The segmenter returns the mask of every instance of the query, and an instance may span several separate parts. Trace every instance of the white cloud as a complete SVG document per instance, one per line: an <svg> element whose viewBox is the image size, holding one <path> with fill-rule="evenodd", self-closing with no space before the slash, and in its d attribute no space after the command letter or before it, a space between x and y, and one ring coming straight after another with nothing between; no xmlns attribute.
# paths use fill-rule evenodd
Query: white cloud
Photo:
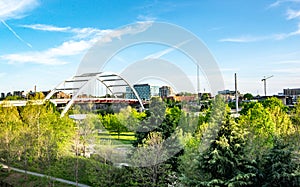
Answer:
<svg viewBox="0 0 300 187"><path fill-rule="evenodd" d="M300 3L300 0L278 0L268 6L268 8L278 7L279 6L284 3L290 3L288 2L296 3Z"/></svg>
<svg viewBox="0 0 300 187"><path fill-rule="evenodd" d="M92 40L86 41L82 40L80 41L71 41L65 42L61 45L60 46L43 51L38 51L22 53L15 54L11 54L0 56L0 59L7 61L10 63L34 63L38 64L55 65L60 65L69 63L65 61L60 59L62 57L66 57L80 54L86 50L91 46L94 41Z"/></svg>
<svg viewBox="0 0 300 187"><path fill-rule="evenodd" d="M138 20L145 21L154 21L158 18L151 16L147 15L149 16L145 15L138 15L137 18Z"/></svg>
<svg viewBox="0 0 300 187"><path fill-rule="evenodd" d="M120 39L122 35L129 34L133 34L141 32L148 28L150 22L141 22L134 26L128 26L118 30L104 30L89 28L81 28L59 27L39 24L33 25L26 25L26 27L38 30L57 32L69 32L74 34L74 39L67 41L63 43L57 47L50 48L46 50L42 51L34 51L22 53L10 54L0 56L0 59L12 64L17 63L30 63L50 65L61 65L69 62L62 60L65 56L66 57L83 54L87 50L95 43L96 43L100 38L102 42L110 42L114 38L118 38Z"/></svg>
<svg viewBox="0 0 300 187"><path fill-rule="evenodd" d="M279 40L285 39L293 36L300 35L300 24L298 24L298 26L297 30L294 31L289 33L283 33L274 35L274 39Z"/></svg>
<svg viewBox="0 0 300 187"><path fill-rule="evenodd" d="M82 38L95 37L99 37L109 33L113 31L111 30L102 30L94 28L73 28L75 29L71 29L71 32L75 34L75 38L82 39Z"/></svg>
<svg viewBox="0 0 300 187"><path fill-rule="evenodd" d="M32 24L30 25L20 25L21 27L28 28L35 30L45 31L52 32L62 32L69 33L73 34L75 39L82 39L96 37L104 35L112 31L110 30L104 30L93 28L88 27L86 28L74 28L67 26L69 27L59 27L51 25L41 24Z"/></svg>
<svg viewBox="0 0 300 187"><path fill-rule="evenodd" d="M287 12L287 19L289 20L293 19L298 18L300 17L300 10L296 11L291 9L288 9Z"/></svg>
<svg viewBox="0 0 300 187"><path fill-rule="evenodd" d="M145 21L141 22L137 22L134 26L130 25L123 28L122 29L114 30L107 31L105 35L104 34L101 40L103 42L111 42L113 38L116 38L121 39L121 36L129 34L131 34L133 35L144 31L149 28L152 24L154 22L150 21Z"/></svg>
<svg viewBox="0 0 300 187"><path fill-rule="evenodd" d="M243 36L239 37L225 38L219 40L219 42L224 42L241 43L246 43L262 41L267 40L281 40L286 39L290 37L300 35L300 24L299 22L298 28L294 31L287 33L274 34L266 36Z"/></svg>
<svg viewBox="0 0 300 187"><path fill-rule="evenodd" d="M89 38L105 36L106 37L110 37L114 38L115 37L119 37L124 34L130 34L128 33L134 34L142 31L152 24L152 21L140 21L142 22L137 22L137 24L135 27L129 26L123 28L118 30L112 30L108 29L102 30L101 29L86 27L88 28L74 28L67 26L69 27L59 27L51 25L41 24L21 25L20 26L25 28L29 28L35 30L45 31L52 32L64 32L74 34L74 38L79 39Z"/></svg>
<svg viewBox="0 0 300 187"><path fill-rule="evenodd" d="M11 19L17 19L23 17L27 11L29 11L33 9L38 5L38 1L36 0L1 0L0 3L0 20L5 27L10 30L15 37L19 40L24 43L29 47L31 48L33 46L27 42L10 27L5 21Z"/></svg>
<svg viewBox="0 0 300 187"><path fill-rule="evenodd" d="M33 9L38 5L38 1L36 0L1 0L0 3L0 20L17 19L23 17L27 11L29 11Z"/></svg>
<svg viewBox="0 0 300 187"><path fill-rule="evenodd" d="M29 25L20 25L23 27L32 29L36 30L47 31L65 32L71 29L70 27L57 27L52 25L38 24L33 24Z"/></svg>
<svg viewBox="0 0 300 187"><path fill-rule="evenodd" d="M166 49L150 55L147 56L143 59L157 59L169 53L170 53L176 49L177 49L181 46L189 42L191 40L188 40L184 41L178 44L173 46Z"/></svg>
<svg viewBox="0 0 300 187"><path fill-rule="evenodd" d="M225 38L218 40L221 42L225 42L240 43L244 43L255 42L265 40L269 38L267 37L262 37L246 36L241 36L239 37Z"/></svg>

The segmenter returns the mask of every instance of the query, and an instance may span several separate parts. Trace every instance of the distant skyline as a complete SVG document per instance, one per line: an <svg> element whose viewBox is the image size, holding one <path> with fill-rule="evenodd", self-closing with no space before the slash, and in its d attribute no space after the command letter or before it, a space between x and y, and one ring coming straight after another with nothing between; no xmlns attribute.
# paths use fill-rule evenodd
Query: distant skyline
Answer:
<svg viewBox="0 0 300 187"><path fill-rule="evenodd" d="M35 84L38 91L50 90L62 81L74 75L86 51L100 38L106 34L125 25L147 21L155 21L175 24L186 29L194 34L204 42L214 56L222 72L225 84L225 89L234 90L234 72L238 77L238 88L241 93L264 94L262 79L266 76L275 76L267 80L267 95L277 94L287 88L300 88L300 0L250 0L246 1L234 0L225 1L213 0L196 1L192 0L180 1L159 0L151 1L126 0L122 1L114 0L109 1L95 0L84 1L56 0L1 0L0 8L0 92L11 92L15 90L33 90ZM110 71L119 72L125 67L139 59L156 56L169 60L180 66L186 59L175 51L170 50L165 46L146 45L141 47L132 47L116 56L106 68ZM196 67L187 67L182 67L196 87ZM200 75L200 91L209 90L206 80Z"/></svg>

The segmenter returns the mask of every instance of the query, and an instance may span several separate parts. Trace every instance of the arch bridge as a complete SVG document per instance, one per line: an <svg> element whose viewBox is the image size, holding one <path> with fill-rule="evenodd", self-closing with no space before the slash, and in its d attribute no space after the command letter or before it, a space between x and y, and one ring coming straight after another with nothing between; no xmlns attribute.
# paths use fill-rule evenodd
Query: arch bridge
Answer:
<svg viewBox="0 0 300 187"><path fill-rule="evenodd" d="M108 102L115 103L122 102L129 103L134 102L138 102L142 110L144 110L144 107L142 101L134 88L124 79L119 75L114 73L106 72L98 72L96 73L86 73L79 75L74 76L69 79L65 80L59 84L45 97L44 101L48 100L52 101L51 97L56 93L61 91L64 92L71 92L72 96L68 101L66 105L61 114L62 117L67 113L74 103L82 102L86 101L93 102ZM106 97L109 91L112 98L107 98L99 97L99 91L97 94L97 89L101 86L97 84L99 83L104 86L105 86L106 90ZM124 97L129 90L131 94L132 92L136 99L129 99ZM84 94L84 92L88 93L89 90L89 94Z"/></svg>

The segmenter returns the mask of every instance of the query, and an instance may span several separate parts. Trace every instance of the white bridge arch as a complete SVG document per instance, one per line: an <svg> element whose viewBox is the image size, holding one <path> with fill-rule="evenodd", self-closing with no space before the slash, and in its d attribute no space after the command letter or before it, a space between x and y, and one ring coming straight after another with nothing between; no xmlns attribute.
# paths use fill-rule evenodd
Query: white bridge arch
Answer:
<svg viewBox="0 0 300 187"><path fill-rule="evenodd" d="M44 101L49 100L56 92L63 91L72 91L72 97L71 99L63 110L61 114L62 118L68 111L74 103L75 101L80 95L88 86L91 82L96 81L97 81L101 83L109 90L113 97L117 98L119 94L123 93L124 95L124 92L119 92L117 88L124 88L129 87L136 98L140 105L142 110L144 110L144 107L142 101L134 88L124 79L119 75L114 73L108 72L99 72L95 73L85 73L81 75L77 75L72 77L69 79L65 80L59 84L45 97ZM73 83L73 85L69 87L65 87L65 84L71 84L69 83Z"/></svg>

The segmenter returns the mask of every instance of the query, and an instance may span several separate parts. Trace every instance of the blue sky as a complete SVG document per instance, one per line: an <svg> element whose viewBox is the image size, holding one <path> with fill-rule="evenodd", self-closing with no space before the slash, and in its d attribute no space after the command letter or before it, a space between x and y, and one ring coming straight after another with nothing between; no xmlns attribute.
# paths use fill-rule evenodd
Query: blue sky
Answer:
<svg viewBox="0 0 300 187"><path fill-rule="evenodd" d="M223 76L226 89L234 89L234 73L238 74L239 90L243 93L248 92L263 95L263 84L260 80L265 76L275 75L267 83L268 94L276 94L286 88L300 87L300 0L230 0L172 1L106 0L73 1L69 0L0 0L0 92L6 92L16 90L30 91L36 84L38 90L50 90L61 81L74 75L85 53L97 40L106 34L125 25L146 21L157 21L175 24L192 32L204 42L214 56L219 66ZM129 62L152 54L167 49L161 46L153 46L149 45L139 48L132 47L118 56ZM190 80L196 84L196 69L183 67ZM120 71L120 67L112 62L108 69L116 72ZM209 90L205 79L201 77L200 88ZM163 58L171 58L177 52L166 54ZM137 49L144 50L137 53Z"/></svg>

